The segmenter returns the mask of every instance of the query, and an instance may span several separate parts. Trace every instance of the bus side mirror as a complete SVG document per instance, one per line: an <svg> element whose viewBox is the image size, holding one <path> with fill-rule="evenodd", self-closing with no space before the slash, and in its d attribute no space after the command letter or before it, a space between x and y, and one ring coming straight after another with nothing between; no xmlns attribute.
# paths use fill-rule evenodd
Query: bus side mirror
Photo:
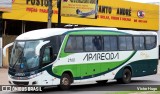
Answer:
<svg viewBox="0 0 160 94"><path fill-rule="evenodd" d="M43 41L45 42L41 42L41 43L37 45L35 52L35 53L38 57L40 54L40 50L42 47L44 45L50 42L51 41Z"/></svg>
<svg viewBox="0 0 160 94"><path fill-rule="evenodd" d="M3 49L3 54L5 58L6 56L6 49L13 45L14 42L7 44Z"/></svg>

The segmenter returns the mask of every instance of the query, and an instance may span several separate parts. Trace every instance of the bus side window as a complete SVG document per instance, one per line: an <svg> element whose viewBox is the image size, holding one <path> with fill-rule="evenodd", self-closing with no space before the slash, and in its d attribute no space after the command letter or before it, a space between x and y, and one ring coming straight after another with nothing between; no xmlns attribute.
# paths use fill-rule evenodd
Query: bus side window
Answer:
<svg viewBox="0 0 160 94"><path fill-rule="evenodd" d="M140 41L140 37L136 37L138 36L134 37L134 48L135 50L139 50L140 48L139 49Z"/></svg>
<svg viewBox="0 0 160 94"><path fill-rule="evenodd" d="M111 51L117 51L118 49L117 37L115 36L110 36L111 46Z"/></svg>
<svg viewBox="0 0 160 94"><path fill-rule="evenodd" d="M151 42L152 48L156 47L156 43L157 45L156 41L157 43L156 38L155 36L151 36Z"/></svg>
<svg viewBox="0 0 160 94"><path fill-rule="evenodd" d="M102 50L102 40L101 36L94 36L92 41L94 45L94 51Z"/></svg>
<svg viewBox="0 0 160 94"><path fill-rule="evenodd" d="M141 36L140 39L140 50L144 50L145 49L144 42L144 37Z"/></svg>
<svg viewBox="0 0 160 94"><path fill-rule="evenodd" d="M145 40L146 49L149 50L155 47L156 45L156 37L154 36L147 36L146 35Z"/></svg>
<svg viewBox="0 0 160 94"><path fill-rule="evenodd" d="M83 50L83 40L82 36L70 36L67 42L67 44L65 50L67 52L82 52Z"/></svg>
<svg viewBox="0 0 160 94"><path fill-rule="evenodd" d="M109 36L104 36L104 50L106 51L110 51L110 45L111 47L110 43L110 39Z"/></svg>
<svg viewBox="0 0 160 94"><path fill-rule="evenodd" d="M133 41L131 36L126 36L126 38L127 50L133 50Z"/></svg>
<svg viewBox="0 0 160 94"><path fill-rule="evenodd" d="M52 56L51 58L52 54L51 49L53 48L50 47L46 47L43 54L42 60L42 64L45 65L51 63L51 60Z"/></svg>
<svg viewBox="0 0 160 94"><path fill-rule="evenodd" d="M134 46L135 50L144 50L145 49L144 46L144 37L140 36L135 36L134 39Z"/></svg>
<svg viewBox="0 0 160 94"><path fill-rule="evenodd" d="M125 51L127 47L126 40L125 36L121 36L118 38L119 42L119 48L121 51Z"/></svg>
<svg viewBox="0 0 160 94"><path fill-rule="evenodd" d="M93 51L93 46L94 48L92 40L92 36L85 36L85 42L84 40L85 46L85 51Z"/></svg>
<svg viewBox="0 0 160 94"><path fill-rule="evenodd" d="M83 50L83 40L82 36L77 36L76 39L76 49L79 53L79 51L82 52Z"/></svg>
<svg viewBox="0 0 160 94"><path fill-rule="evenodd" d="M65 50L65 51L69 52L73 51L76 47L75 42L76 41L75 38L76 37L70 36L67 43Z"/></svg>

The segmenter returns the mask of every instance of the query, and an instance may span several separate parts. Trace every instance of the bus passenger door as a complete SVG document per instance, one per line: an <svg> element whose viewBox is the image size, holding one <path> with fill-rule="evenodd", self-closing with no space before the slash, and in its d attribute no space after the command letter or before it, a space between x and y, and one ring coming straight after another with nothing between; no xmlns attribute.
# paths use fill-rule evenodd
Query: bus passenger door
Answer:
<svg viewBox="0 0 160 94"><path fill-rule="evenodd" d="M52 63L53 60L52 55L53 57L52 48L50 46L48 47L44 47L46 48L41 50L43 50L42 53L42 61L41 59L42 63L41 66L44 67L51 63ZM40 78L41 80L41 84L44 85L52 85L53 83L52 79L53 79L51 75L45 70L43 74L44 74L42 78Z"/></svg>

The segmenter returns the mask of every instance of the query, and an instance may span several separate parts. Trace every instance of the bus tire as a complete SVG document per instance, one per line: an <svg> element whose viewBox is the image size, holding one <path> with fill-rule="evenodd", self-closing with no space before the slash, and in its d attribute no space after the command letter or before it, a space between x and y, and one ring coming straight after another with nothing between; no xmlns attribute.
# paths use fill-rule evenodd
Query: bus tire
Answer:
<svg viewBox="0 0 160 94"><path fill-rule="evenodd" d="M118 84L119 83L126 84L130 83L132 74L130 69L126 68L125 68L122 75L122 78L117 79Z"/></svg>
<svg viewBox="0 0 160 94"><path fill-rule="evenodd" d="M72 80L69 74L65 73L64 73L61 78L60 80L60 84L59 87L63 90L68 90L70 88Z"/></svg>
<svg viewBox="0 0 160 94"><path fill-rule="evenodd" d="M105 85L108 81L109 80L104 80L100 81L96 81L97 83L97 84L101 85Z"/></svg>

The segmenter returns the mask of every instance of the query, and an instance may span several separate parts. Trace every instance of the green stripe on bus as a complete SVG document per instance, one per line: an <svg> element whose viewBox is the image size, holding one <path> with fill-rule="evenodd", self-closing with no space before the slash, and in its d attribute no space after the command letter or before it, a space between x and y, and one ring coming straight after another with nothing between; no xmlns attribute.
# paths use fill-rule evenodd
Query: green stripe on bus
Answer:
<svg viewBox="0 0 160 94"><path fill-rule="evenodd" d="M85 35L129 35L129 33L122 32L118 31L106 30L71 30L73 31L69 31L63 34L72 34Z"/></svg>
<svg viewBox="0 0 160 94"><path fill-rule="evenodd" d="M122 61L114 62L105 62L101 63L103 62L92 63L88 63L84 64L86 63L77 64L65 65L61 65L57 66L52 69L53 73L54 74L60 77L61 76L63 72L68 71L70 71L73 75L74 79L85 79L89 78L93 76L96 77L107 73L123 65L124 64L134 56L136 52L133 52L128 58Z"/></svg>

